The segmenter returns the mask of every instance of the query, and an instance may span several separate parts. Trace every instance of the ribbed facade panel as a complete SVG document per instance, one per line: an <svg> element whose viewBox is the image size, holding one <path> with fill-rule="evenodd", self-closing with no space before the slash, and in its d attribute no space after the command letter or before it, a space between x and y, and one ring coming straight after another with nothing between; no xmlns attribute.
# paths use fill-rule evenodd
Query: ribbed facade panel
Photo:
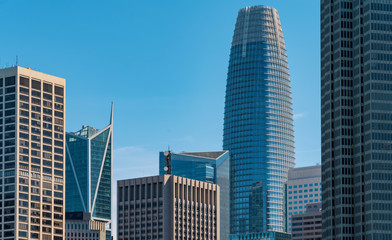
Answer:
<svg viewBox="0 0 392 240"><path fill-rule="evenodd" d="M323 239L356 239L360 240L387 239L392 239L392 199L391 194L392 186L390 182L392 178L392 84L392 50L391 46L392 2L388 0L336 0L332 1L321 0L321 108L322 144L323 235Z"/></svg>

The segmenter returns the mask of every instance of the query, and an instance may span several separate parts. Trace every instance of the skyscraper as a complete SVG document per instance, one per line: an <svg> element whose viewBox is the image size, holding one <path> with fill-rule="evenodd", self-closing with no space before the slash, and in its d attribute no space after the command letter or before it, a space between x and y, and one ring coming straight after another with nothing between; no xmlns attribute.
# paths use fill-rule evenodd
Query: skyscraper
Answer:
<svg viewBox="0 0 392 240"><path fill-rule="evenodd" d="M254 183L261 182L257 189L262 189L263 200L261 212L262 212L263 223L259 229L251 230L256 232L277 231L283 231L285 227L284 200L284 184L287 179L287 171L294 166L294 139L292 105L290 80L284 38L277 10L266 6L254 6L239 10L232 43L227 79L224 124L223 149L230 151L231 173L231 234L246 233L250 231L250 194Z"/></svg>
<svg viewBox="0 0 392 240"><path fill-rule="evenodd" d="M111 115L110 124L101 130L88 126L83 126L82 129L76 132L67 132L66 138L66 212L87 212L91 214L92 220L105 222L107 225L107 239L111 240L111 226L112 220L111 216L112 180L112 173L113 159L112 152L113 136L112 113Z"/></svg>
<svg viewBox="0 0 392 240"><path fill-rule="evenodd" d="M322 183L323 239L365 239L369 240L378 239L391 239L392 233L392 199L391 195L392 187L392 147L391 143L392 135L392 50L391 46L392 2L385 0L356 0L352 1L338 0L331 1L321 0L321 113L322 135Z"/></svg>
<svg viewBox="0 0 392 240"><path fill-rule="evenodd" d="M182 177L217 184L220 188L220 220L221 224L220 233L222 240L228 240L230 233L230 190L230 160L228 151L216 151L212 152L189 152L175 153L171 152L171 159L170 163L171 169L171 174ZM165 167L165 157L164 152L160 152L159 168L160 175L166 174Z"/></svg>
<svg viewBox="0 0 392 240"><path fill-rule="evenodd" d="M5 240L16 239L27 239L58 240L64 239L64 172L65 168L64 157L65 139L64 135L65 119L65 79L60 78L21 67L13 67L0 70L0 132L1 145L0 152L0 205L0 238Z"/></svg>

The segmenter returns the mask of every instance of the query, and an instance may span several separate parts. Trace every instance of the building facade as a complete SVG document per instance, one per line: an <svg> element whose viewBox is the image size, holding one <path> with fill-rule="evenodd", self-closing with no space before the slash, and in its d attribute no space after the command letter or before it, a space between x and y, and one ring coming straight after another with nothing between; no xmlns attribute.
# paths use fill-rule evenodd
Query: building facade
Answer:
<svg viewBox="0 0 392 240"><path fill-rule="evenodd" d="M306 213L307 211L307 204L318 203L322 202L321 170L321 165L317 165L313 166L297 168L290 169L288 173L287 190L287 226L288 233L292 231L292 215Z"/></svg>
<svg viewBox="0 0 392 240"><path fill-rule="evenodd" d="M171 152L171 174L182 177L217 184L220 188L220 220L221 224L220 232L221 240L228 240L230 233L230 175L229 151L216 151L214 152L191 152L175 153ZM165 167L165 157L164 152L160 152L159 159L159 171L160 175L166 174Z"/></svg>
<svg viewBox="0 0 392 240"><path fill-rule="evenodd" d="M231 50L226 89L223 144L223 149L230 151L231 175L231 214L230 219L231 234L250 233L250 195L253 185L258 182L262 182L263 206L261 219L264 223L254 232L283 231L285 227L284 200L284 185L287 180L287 171L294 166L294 139L291 89L285 44L278 12L273 8L265 6L245 7L239 11L234 33Z"/></svg>
<svg viewBox="0 0 392 240"><path fill-rule="evenodd" d="M321 202L317 203L311 203L306 205L306 212L292 215L292 225L291 240L322 240L322 223Z"/></svg>
<svg viewBox="0 0 392 240"><path fill-rule="evenodd" d="M258 233L240 234L231 236L230 240L291 240L291 235L283 232L277 232L269 231L271 232Z"/></svg>
<svg viewBox="0 0 392 240"><path fill-rule="evenodd" d="M125 180L118 181L117 186L117 230L117 240L155 239L162 240L191 239L220 240L220 195L219 186L215 184L185 178L172 175L161 175L157 176Z"/></svg>
<svg viewBox="0 0 392 240"><path fill-rule="evenodd" d="M0 69L0 93L1 98L0 123L0 137L2 146L0 152L0 198L0 216L0 238L5 240L12 239L25 239L60 240L64 239L64 177L65 166L64 161L65 135L64 131L65 123L65 79L60 78L21 67Z"/></svg>
<svg viewBox="0 0 392 240"><path fill-rule="evenodd" d="M112 113L110 124L101 130L88 126L83 126L82 129L76 132L67 132L66 137L66 212L86 212L91 214L92 220L97 221L105 222L107 226L107 240L111 240L111 228L112 218L111 214L112 194L112 175L113 157L112 153L113 141L113 134Z"/></svg>
<svg viewBox="0 0 392 240"><path fill-rule="evenodd" d="M356 0L352 1L338 0L321 0L321 109L322 141L323 229L323 239L392 239L392 199L391 195L392 183L392 149L391 145L392 127L392 86L391 57L392 53L390 31L392 2L385 0Z"/></svg>
<svg viewBox="0 0 392 240"><path fill-rule="evenodd" d="M65 239L68 240L106 240L106 223L104 222L91 220L91 214L86 212L73 212L71 213L66 213L65 228Z"/></svg>

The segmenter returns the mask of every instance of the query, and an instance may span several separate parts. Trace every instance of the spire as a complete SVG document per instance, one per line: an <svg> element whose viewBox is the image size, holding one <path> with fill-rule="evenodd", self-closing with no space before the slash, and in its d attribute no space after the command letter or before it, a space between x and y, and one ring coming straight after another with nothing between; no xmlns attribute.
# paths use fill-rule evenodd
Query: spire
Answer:
<svg viewBox="0 0 392 240"><path fill-rule="evenodd" d="M113 122L113 101L111 105L111 110L110 123L111 125Z"/></svg>

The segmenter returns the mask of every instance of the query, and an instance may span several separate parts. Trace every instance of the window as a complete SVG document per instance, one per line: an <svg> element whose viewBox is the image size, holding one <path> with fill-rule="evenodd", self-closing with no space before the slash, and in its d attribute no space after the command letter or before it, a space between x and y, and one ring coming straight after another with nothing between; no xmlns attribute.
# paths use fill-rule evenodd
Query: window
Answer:
<svg viewBox="0 0 392 240"><path fill-rule="evenodd" d="M11 76L13 77L9 77L5 78L5 86L8 86L15 85L15 76Z"/></svg>
<svg viewBox="0 0 392 240"><path fill-rule="evenodd" d="M34 80L32 80L32 88L37 90L41 90L41 85L40 81Z"/></svg>
<svg viewBox="0 0 392 240"><path fill-rule="evenodd" d="M43 91L45 92L52 93L52 85L47 83L43 83Z"/></svg>
<svg viewBox="0 0 392 240"><path fill-rule="evenodd" d="M55 87L55 94L58 95L63 96L64 92L64 89L62 87L56 86Z"/></svg>
<svg viewBox="0 0 392 240"><path fill-rule="evenodd" d="M29 79L24 77L20 77L20 85L23 86L29 87Z"/></svg>

